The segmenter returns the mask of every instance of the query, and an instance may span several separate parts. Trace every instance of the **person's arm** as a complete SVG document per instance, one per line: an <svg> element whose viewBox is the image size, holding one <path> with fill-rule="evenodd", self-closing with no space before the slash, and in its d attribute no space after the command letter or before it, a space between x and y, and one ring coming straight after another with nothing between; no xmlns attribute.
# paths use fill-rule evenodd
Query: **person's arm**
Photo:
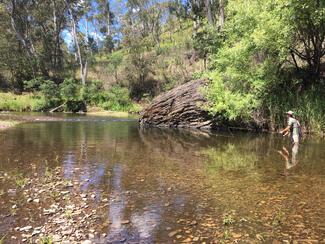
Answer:
<svg viewBox="0 0 325 244"><path fill-rule="evenodd" d="M288 125L288 126L279 132L282 134L286 133L287 134L290 130L290 125Z"/></svg>

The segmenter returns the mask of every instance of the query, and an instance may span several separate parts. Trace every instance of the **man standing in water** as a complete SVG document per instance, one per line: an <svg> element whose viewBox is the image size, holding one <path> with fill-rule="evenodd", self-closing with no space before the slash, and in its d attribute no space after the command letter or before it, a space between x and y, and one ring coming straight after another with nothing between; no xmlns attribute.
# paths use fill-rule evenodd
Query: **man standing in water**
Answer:
<svg viewBox="0 0 325 244"><path fill-rule="evenodd" d="M288 117L288 124L286 128L279 132L285 136L290 132L290 135L291 141L293 145L298 144L300 143L301 131L300 125L299 121L295 118L294 119L294 115L293 111L289 111L286 113Z"/></svg>
<svg viewBox="0 0 325 244"><path fill-rule="evenodd" d="M290 136L292 145L292 159L290 163L289 158L289 154L288 150L286 150L285 146L283 149L284 153L281 151L278 152L285 158L286 162L286 167L287 169L291 168L297 164L297 162L296 157L298 152L300 140L301 140L301 130L299 121L295 118L294 119L294 114L291 110L286 113L288 117L288 126L279 132L284 136L288 135L290 132Z"/></svg>

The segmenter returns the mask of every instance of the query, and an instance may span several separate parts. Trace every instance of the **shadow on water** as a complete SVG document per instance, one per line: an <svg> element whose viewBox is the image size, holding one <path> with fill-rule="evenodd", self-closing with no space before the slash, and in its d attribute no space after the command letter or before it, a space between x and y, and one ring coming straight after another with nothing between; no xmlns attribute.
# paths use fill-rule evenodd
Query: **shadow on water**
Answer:
<svg viewBox="0 0 325 244"><path fill-rule="evenodd" d="M7 233L13 243L23 237L17 228L35 223L52 228L47 215L42 214L42 209L58 204L63 208L67 206L67 198L61 199L63 190L46 194L46 201L41 198L40 203L26 203L26 197L35 198L34 187L33 182L43 178L58 179L73 183L74 187L70 191L69 204L91 211L86 216L96 215L93 221L88 223L88 227L79 227L86 233L79 238L90 238L89 231L95 228L93 239L102 242L118 243L122 242L137 243L141 241L145 243L181 241L191 242L204 241L209 242L242 240L248 242L276 240L286 240L290 241L302 239L324 240L324 210L321 205L324 200L324 154L325 142L314 138L306 139L296 156L299 163L288 169L288 160L277 152L285 146L289 146L289 142L276 135L237 133L212 134L195 131L164 129L139 129L137 121L104 118L76 119L72 117L68 120L27 123L0 133L0 177L1 182L0 207L0 217L4 219L0 226L0 233ZM19 188L18 184L28 178L30 184ZM66 238L78 238L70 234ZM53 200L58 194L59 200ZM28 238L38 238L37 235ZM14 212L13 205L17 205Z"/></svg>

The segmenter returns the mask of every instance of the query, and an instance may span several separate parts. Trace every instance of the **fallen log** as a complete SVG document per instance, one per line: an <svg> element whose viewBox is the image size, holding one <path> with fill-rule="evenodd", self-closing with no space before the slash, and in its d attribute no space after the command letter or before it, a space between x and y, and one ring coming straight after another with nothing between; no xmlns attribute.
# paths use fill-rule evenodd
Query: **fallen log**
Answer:
<svg viewBox="0 0 325 244"><path fill-rule="evenodd" d="M207 84L207 80L195 80L184 84L158 96L154 99L150 105L141 112L140 123L141 126L173 127L185 128L210 129L213 127L213 119L211 115L201 107L207 102L205 98L202 94L201 89Z"/></svg>
<svg viewBox="0 0 325 244"><path fill-rule="evenodd" d="M64 103L50 110L49 112L52 113L63 107L66 103Z"/></svg>

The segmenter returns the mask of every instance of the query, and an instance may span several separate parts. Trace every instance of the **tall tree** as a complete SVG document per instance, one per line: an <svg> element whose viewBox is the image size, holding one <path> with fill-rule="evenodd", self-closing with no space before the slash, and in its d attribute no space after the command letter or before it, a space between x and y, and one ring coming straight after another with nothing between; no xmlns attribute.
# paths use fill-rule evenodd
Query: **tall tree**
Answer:
<svg viewBox="0 0 325 244"><path fill-rule="evenodd" d="M65 0L65 3L69 14L70 20L70 25L73 42L76 48L76 53L80 68L80 75L82 82L83 85L86 85L87 78L88 72L88 63L87 56L86 52L82 52L81 47L81 41L78 34L79 30L78 25L80 19L83 14L83 12L86 8L86 6L87 2L83 1L72 2L72 4L69 0ZM86 21L87 23L87 19L86 17Z"/></svg>
<svg viewBox="0 0 325 244"><path fill-rule="evenodd" d="M112 51L114 47L113 42L113 29L115 18L115 16L112 9L112 5L110 0L96 0L97 4L97 13L95 17L98 23L100 28L100 32L105 35L104 42L104 48L110 52Z"/></svg>
<svg viewBox="0 0 325 244"><path fill-rule="evenodd" d="M294 63L298 71L304 71L307 67L307 75L304 79L305 86L308 86L315 81L320 79L320 74L321 62L325 54L325 2L320 0L307 0L303 1L295 0L288 1L287 7L290 11L290 15L287 19L293 30L294 35L293 42L291 46L291 55Z"/></svg>

